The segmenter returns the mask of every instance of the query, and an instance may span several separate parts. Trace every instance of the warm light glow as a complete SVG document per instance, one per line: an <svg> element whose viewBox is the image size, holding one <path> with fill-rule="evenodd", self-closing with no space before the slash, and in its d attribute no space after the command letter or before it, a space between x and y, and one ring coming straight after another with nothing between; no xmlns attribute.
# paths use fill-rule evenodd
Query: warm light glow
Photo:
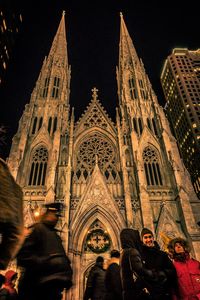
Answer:
<svg viewBox="0 0 200 300"><path fill-rule="evenodd" d="M35 211L34 214L35 217L38 217L40 215L39 211Z"/></svg>

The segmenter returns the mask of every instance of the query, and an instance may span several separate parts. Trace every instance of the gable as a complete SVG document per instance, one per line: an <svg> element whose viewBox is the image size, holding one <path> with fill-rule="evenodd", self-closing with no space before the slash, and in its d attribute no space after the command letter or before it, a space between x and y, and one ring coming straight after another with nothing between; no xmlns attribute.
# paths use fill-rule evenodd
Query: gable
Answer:
<svg viewBox="0 0 200 300"><path fill-rule="evenodd" d="M90 103L86 110L79 120L76 124L75 129L75 136L77 136L83 132L84 131L88 129L96 127L106 131L113 135L116 135L116 131L115 126L111 119L108 116L104 109L100 103L97 99L93 99Z"/></svg>
<svg viewBox="0 0 200 300"><path fill-rule="evenodd" d="M158 220L156 233L157 239L158 242L161 247L161 248L166 249L168 243L172 238L179 237L185 238L184 234L181 229L180 227L172 215L166 204L165 204L161 207L160 214L160 215Z"/></svg>
<svg viewBox="0 0 200 300"><path fill-rule="evenodd" d="M82 221L85 223L87 218L90 219L97 211L97 217L99 213L103 218L109 219L110 223L113 223L113 226L116 226L118 230L124 227L125 223L121 213L107 186L104 178L97 164L96 165L87 186L83 195L80 201L72 220L73 228L79 227Z"/></svg>

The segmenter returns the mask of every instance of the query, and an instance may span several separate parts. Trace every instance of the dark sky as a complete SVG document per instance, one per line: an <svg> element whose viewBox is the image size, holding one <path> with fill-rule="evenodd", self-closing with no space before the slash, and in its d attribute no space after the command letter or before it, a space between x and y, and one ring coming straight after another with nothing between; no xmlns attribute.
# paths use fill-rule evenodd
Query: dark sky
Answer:
<svg viewBox="0 0 200 300"><path fill-rule="evenodd" d="M66 29L69 61L72 71L70 105L75 107L75 116L77 120L85 110L91 98L91 90L95 85L99 90L99 99L111 118L115 121L115 108L118 104L116 78L116 67L118 63L119 37L120 21L119 12L122 11L127 27L139 57L143 60L144 65L160 104L164 105L160 82L160 74L165 59L171 52L174 47L185 47L193 51L200 47L199 30L199 14L197 8L186 6L181 1L179 6L176 1L176 8L167 0L162 8L153 1L142 1L138 3L134 1L129 1L122 5L116 3L125 3L124 1L115 2L111 9L107 5L95 6L95 1L87 1L93 3L93 7L87 8L73 5L68 1L53 0L49 1L42 0L40 1L27 1L31 8L23 7L23 21L22 28L13 51L5 81L0 89L1 108L0 113L0 125L3 124L7 128L6 145L0 147L2 158L8 157L12 139L18 128L18 122L23 112L25 104L29 102L31 93L34 87L40 71L44 57L48 54L62 15L62 11L66 10Z"/></svg>

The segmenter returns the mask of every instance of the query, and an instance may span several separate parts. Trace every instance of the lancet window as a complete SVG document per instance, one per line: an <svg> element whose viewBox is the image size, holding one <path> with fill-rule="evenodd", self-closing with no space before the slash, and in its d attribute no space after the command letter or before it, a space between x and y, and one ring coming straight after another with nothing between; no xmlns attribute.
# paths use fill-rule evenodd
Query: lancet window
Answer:
<svg viewBox="0 0 200 300"><path fill-rule="evenodd" d="M48 90L50 78L48 77L45 78L44 87L42 91L42 95L40 95L44 98L46 98L48 94Z"/></svg>
<svg viewBox="0 0 200 300"><path fill-rule="evenodd" d="M129 88L131 99L135 100L133 99L137 99L137 93L135 80L132 78L131 77L128 81L129 85Z"/></svg>
<svg viewBox="0 0 200 300"><path fill-rule="evenodd" d="M41 128L43 122L43 118L41 117L39 121L38 130Z"/></svg>
<svg viewBox="0 0 200 300"><path fill-rule="evenodd" d="M29 182L28 184L32 186L41 186L45 185L45 181L47 168L48 158L48 152L46 148L42 146L35 150L32 156L31 165L31 169L29 178Z"/></svg>
<svg viewBox="0 0 200 300"><path fill-rule="evenodd" d="M37 122L37 117L35 117L33 123L32 130L32 134L35 134L36 130Z"/></svg>
<svg viewBox="0 0 200 300"><path fill-rule="evenodd" d="M144 100L147 99L147 95L145 91L143 81L141 80L139 80L140 91L141 95Z"/></svg>
<svg viewBox="0 0 200 300"><path fill-rule="evenodd" d="M57 127L57 117L53 118L51 116L48 121L48 131L50 135L56 131Z"/></svg>
<svg viewBox="0 0 200 300"><path fill-rule="evenodd" d="M152 119L152 123L155 135L158 135L158 133L155 119L153 117Z"/></svg>
<svg viewBox="0 0 200 300"><path fill-rule="evenodd" d="M33 121L32 129L31 133L34 134L38 131L39 131L39 130L41 127L43 122L43 118L41 116L40 119L37 117L35 117Z"/></svg>
<svg viewBox="0 0 200 300"><path fill-rule="evenodd" d="M52 97L56 99L57 97L58 99L59 90L60 82L60 78L58 77L54 77L54 81L52 93Z"/></svg>
<svg viewBox="0 0 200 300"><path fill-rule="evenodd" d="M142 134L143 128L142 122L141 118L133 118L133 126L136 133L140 135Z"/></svg>
<svg viewBox="0 0 200 300"><path fill-rule="evenodd" d="M159 186L163 185L162 176L161 177L160 164L158 154L156 150L149 146L145 148L143 152L143 157L145 172L147 183L147 185L155 186Z"/></svg>

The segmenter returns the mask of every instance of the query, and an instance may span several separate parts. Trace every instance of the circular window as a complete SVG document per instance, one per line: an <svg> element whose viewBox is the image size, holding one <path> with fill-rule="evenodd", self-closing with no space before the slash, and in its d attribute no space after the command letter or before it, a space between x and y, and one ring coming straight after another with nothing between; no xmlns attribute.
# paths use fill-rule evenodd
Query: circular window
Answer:
<svg viewBox="0 0 200 300"><path fill-rule="evenodd" d="M87 245L87 246L92 252L97 253L102 253L106 251L110 248L111 243L110 238L107 232L101 229L96 229L92 231L88 234L86 241Z"/></svg>

